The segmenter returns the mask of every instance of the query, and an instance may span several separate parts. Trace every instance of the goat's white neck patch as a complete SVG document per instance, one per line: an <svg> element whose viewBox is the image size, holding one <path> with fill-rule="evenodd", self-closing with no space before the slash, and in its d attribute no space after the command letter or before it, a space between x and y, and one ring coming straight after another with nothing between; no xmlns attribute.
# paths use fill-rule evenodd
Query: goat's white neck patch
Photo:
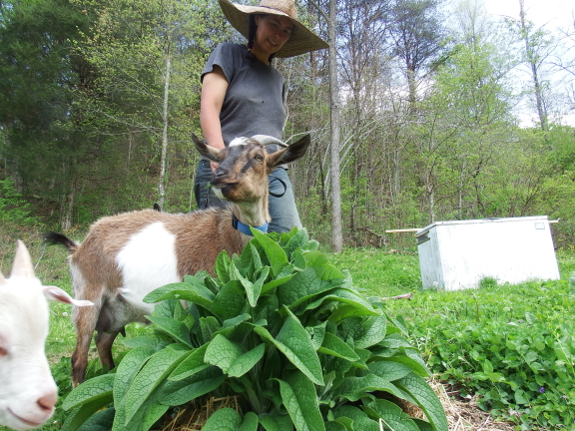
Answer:
<svg viewBox="0 0 575 431"><path fill-rule="evenodd" d="M229 147L239 146L243 146L247 145L248 141L248 138L244 137L239 137L234 139L230 142Z"/></svg>

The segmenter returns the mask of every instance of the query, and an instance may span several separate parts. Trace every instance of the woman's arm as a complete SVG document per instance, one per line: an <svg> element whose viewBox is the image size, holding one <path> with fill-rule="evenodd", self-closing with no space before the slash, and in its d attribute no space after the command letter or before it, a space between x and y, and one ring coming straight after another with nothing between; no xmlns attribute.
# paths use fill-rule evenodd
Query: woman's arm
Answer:
<svg viewBox="0 0 575 431"><path fill-rule="evenodd" d="M227 80L221 68L216 65L211 72L204 75L202 83L201 101L200 122L204 138L209 145L218 148L224 148L224 143L221 130L220 115L225 96L229 85Z"/></svg>

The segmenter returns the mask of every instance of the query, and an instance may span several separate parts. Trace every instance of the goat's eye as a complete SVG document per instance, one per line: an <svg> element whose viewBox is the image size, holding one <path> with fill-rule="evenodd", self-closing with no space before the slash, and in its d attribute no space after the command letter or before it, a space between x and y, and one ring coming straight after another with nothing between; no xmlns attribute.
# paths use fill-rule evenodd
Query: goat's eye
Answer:
<svg viewBox="0 0 575 431"><path fill-rule="evenodd" d="M4 348L1 345L0 348L0 357L6 356L8 355L8 351Z"/></svg>
<svg viewBox="0 0 575 431"><path fill-rule="evenodd" d="M256 155L254 158L259 162L263 162L264 159L262 155Z"/></svg>

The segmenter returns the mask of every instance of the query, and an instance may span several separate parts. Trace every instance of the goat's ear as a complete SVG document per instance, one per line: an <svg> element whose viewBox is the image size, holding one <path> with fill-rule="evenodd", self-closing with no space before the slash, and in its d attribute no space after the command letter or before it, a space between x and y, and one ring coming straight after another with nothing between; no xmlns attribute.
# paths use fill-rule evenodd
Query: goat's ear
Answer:
<svg viewBox="0 0 575 431"><path fill-rule="evenodd" d="M6 282L6 280L1 272L0 273L0 285L5 284Z"/></svg>
<svg viewBox="0 0 575 431"><path fill-rule="evenodd" d="M44 295L47 299L70 304L76 306L91 306L95 305L90 301L86 300L77 300L73 298L67 293L63 290L55 286L43 286L43 291Z"/></svg>
<svg viewBox="0 0 575 431"><path fill-rule="evenodd" d="M311 142L310 135L306 135L298 141L290 145L289 146L269 155L269 159L270 165L274 167L282 164L289 163L298 159L302 157L306 152Z"/></svg>
<svg viewBox="0 0 575 431"><path fill-rule="evenodd" d="M208 159L215 162L220 162L222 159L222 151L213 147L209 146L204 140L200 140L195 134L192 134L192 139L199 153Z"/></svg>
<svg viewBox="0 0 575 431"><path fill-rule="evenodd" d="M14 276L26 278L35 278L35 274L30 254L23 242L18 239L14 262L11 274L11 276Z"/></svg>

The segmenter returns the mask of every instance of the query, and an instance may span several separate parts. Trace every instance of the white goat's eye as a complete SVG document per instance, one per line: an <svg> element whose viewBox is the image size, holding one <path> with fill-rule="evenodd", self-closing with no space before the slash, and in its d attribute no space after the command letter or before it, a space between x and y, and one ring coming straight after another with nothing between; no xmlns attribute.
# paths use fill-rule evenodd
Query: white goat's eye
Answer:
<svg viewBox="0 0 575 431"><path fill-rule="evenodd" d="M0 357L5 356L9 355L8 354L8 351L4 348L1 346L0 347Z"/></svg>

